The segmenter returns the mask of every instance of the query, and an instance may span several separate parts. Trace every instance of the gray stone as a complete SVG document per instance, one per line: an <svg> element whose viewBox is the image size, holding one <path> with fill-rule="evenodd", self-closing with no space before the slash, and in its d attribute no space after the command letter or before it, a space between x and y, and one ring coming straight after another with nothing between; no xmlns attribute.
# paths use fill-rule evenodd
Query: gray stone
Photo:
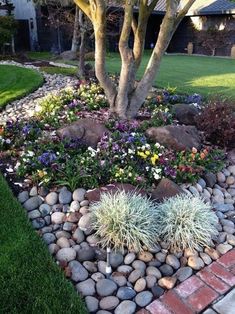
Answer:
<svg viewBox="0 0 235 314"><path fill-rule="evenodd" d="M235 176L235 165L230 165L227 169L231 174Z"/></svg>
<svg viewBox="0 0 235 314"><path fill-rule="evenodd" d="M114 312L116 314L134 314L136 309L136 305L135 302L127 300L123 301L117 306L117 307Z"/></svg>
<svg viewBox="0 0 235 314"><path fill-rule="evenodd" d="M134 286L134 290L137 292L141 292L141 291L145 290L146 286L146 282L145 278L141 278L137 280Z"/></svg>
<svg viewBox="0 0 235 314"><path fill-rule="evenodd" d="M158 280L159 287L160 285L163 288L167 289L171 289L175 286L177 279L176 277L164 277Z"/></svg>
<svg viewBox="0 0 235 314"><path fill-rule="evenodd" d="M157 282L157 278L155 276L151 275L148 275L144 278L146 278L147 288L151 289L156 283Z"/></svg>
<svg viewBox="0 0 235 314"><path fill-rule="evenodd" d="M227 212L234 209L233 205L231 204L214 204L213 207L217 210L222 212L223 213Z"/></svg>
<svg viewBox="0 0 235 314"><path fill-rule="evenodd" d="M56 238L54 234L52 233L44 233L42 237L44 242L48 245L55 242Z"/></svg>
<svg viewBox="0 0 235 314"><path fill-rule="evenodd" d="M224 226L223 229L226 233L233 234L235 233L235 228L227 227L229 226Z"/></svg>
<svg viewBox="0 0 235 314"><path fill-rule="evenodd" d="M23 204L24 208L28 211L31 211L38 208L42 203L42 199L40 197L36 196L30 198Z"/></svg>
<svg viewBox="0 0 235 314"><path fill-rule="evenodd" d="M91 296L95 295L96 292L95 287L95 282L90 278L86 280L77 284L76 287L77 291L83 296Z"/></svg>
<svg viewBox="0 0 235 314"><path fill-rule="evenodd" d="M99 296L108 296L113 294L117 289L117 285L112 280L106 279L102 279L98 281L96 285L96 289Z"/></svg>
<svg viewBox="0 0 235 314"><path fill-rule="evenodd" d="M46 196L45 201L48 205L52 205L51 206L56 204L58 201L58 194L56 192L52 192L50 193Z"/></svg>
<svg viewBox="0 0 235 314"><path fill-rule="evenodd" d="M78 226L79 226L81 230L86 231L91 229L91 227L92 217L93 217L91 213L86 213L88 214L83 215L79 221Z"/></svg>
<svg viewBox="0 0 235 314"><path fill-rule="evenodd" d="M133 299L136 295L135 289L134 291L131 287L120 287L117 292L117 297L122 300L128 300Z"/></svg>
<svg viewBox="0 0 235 314"><path fill-rule="evenodd" d="M57 239L61 238L62 237L66 237L64 238L70 239L71 237L70 233L66 232L67 231L59 230L61 231L57 231L55 235L56 235Z"/></svg>
<svg viewBox="0 0 235 314"><path fill-rule="evenodd" d="M99 304L101 309L106 310L112 310L116 308L119 303L119 299L117 297L113 296L108 296L103 298L102 298Z"/></svg>
<svg viewBox="0 0 235 314"><path fill-rule="evenodd" d="M105 261L99 261L98 264L98 269L100 273L101 271L101 273L106 275L106 265L107 265Z"/></svg>
<svg viewBox="0 0 235 314"><path fill-rule="evenodd" d="M59 194L59 202L62 204L69 204L71 202L72 198L72 194L71 192L66 189L68 188L62 188Z"/></svg>
<svg viewBox="0 0 235 314"><path fill-rule="evenodd" d="M155 284L151 289L151 293L152 292L154 297L157 298L158 298L164 294L165 290L161 287Z"/></svg>
<svg viewBox="0 0 235 314"><path fill-rule="evenodd" d="M45 225L45 220L42 218L37 218L33 220L32 219L32 224L33 228L38 230L39 229L43 228Z"/></svg>
<svg viewBox="0 0 235 314"><path fill-rule="evenodd" d="M80 202L80 206L82 207L87 206L89 205L89 201L88 200L84 200Z"/></svg>
<svg viewBox="0 0 235 314"><path fill-rule="evenodd" d="M80 228L77 228L74 232L72 236L72 237L78 244L84 241L85 240L85 236L83 232Z"/></svg>
<svg viewBox="0 0 235 314"><path fill-rule="evenodd" d="M143 272L144 272L146 268L146 264L142 261L138 260L135 260L132 264L133 268L138 269L139 269Z"/></svg>
<svg viewBox="0 0 235 314"><path fill-rule="evenodd" d="M78 282L86 280L88 277L88 272L82 265L82 264L75 260L72 261L68 263L70 264L68 265L71 272L71 279L76 282Z"/></svg>
<svg viewBox="0 0 235 314"><path fill-rule="evenodd" d="M131 264L135 259L136 258L136 254L132 252L133 253L129 253L125 256L124 261L124 263L127 265Z"/></svg>
<svg viewBox="0 0 235 314"><path fill-rule="evenodd" d="M144 275L144 273L139 269L134 269L136 270L132 271L128 278L128 281L131 283L135 283L138 279Z"/></svg>
<svg viewBox="0 0 235 314"><path fill-rule="evenodd" d="M147 306L152 300L153 298L153 294L151 292L147 291L143 291L143 292L138 293L135 298L135 301L138 306L143 307Z"/></svg>
<svg viewBox="0 0 235 314"><path fill-rule="evenodd" d="M72 196L74 201L76 201L80 202L84 201L86 190L82 188L79 188L74 191Z"/></svg>
<svg viewBox="0 0 235 314"><path fill-rule="evenodd" d="M28 191L24 191L20 193L19 193L18 197L18 201L21 203L22 203L26 202L29 198L29 194Z"/></svg>
<svg viewBox="0 0 235 314"><path fill-rule="evenodd" d="M100 311L96 312L96 314L111 314L111 312L110 311L102 310L98 310Z"/></svg>
<svg viewBox="0 0 235 314"><path fill-rule="evenodd" d="M48 247L50 254L54 255L58 252L60 248L57 244L53 243L51 243Z"/></svg>
<svg viewBox="0 0 235 314"><path fill-rule="evenodd" d="M122 264L123 260L124 259L122 254L117 252L118 253L112 252L111 251L110 258L110 263L113 268L117 268L118 266Z"/></svg>
<svg viewBox="0 0 235 314"><path fill-rule="evenodd" d="M180 282L183 282L184 281L191 276L193 272L191 267L183 267L179 269L178 269L176 273L175 274L175 275Z"/></svg>
<svg viewBox="0 0 235 314"><path fill-rule="evenodd" d="M212 263L212 261L211 257L207 254L203 252L200 252L200 256L206 265L208 265Z"/></svg>
<svg viewBox="0 0 235 314"><path fill-rule="evenodd" d="M194 196L198 196L199 198L200 195L198 191L194 186L190 186L189 189L189 190L193 195Z"/></svg>
<svg viewBox="0 0 235 314"><path fill-rule="evenodd" d="M227 189L227 191L233 198L235 195L235 188L231 188Z"/></svg>
<svg viewBox="0 0 235 314"><path fill-rule="evenodd" d="M151 261L153 258L153 254L149 252L145 251L143 251L138 254L138 259L146 263Z"/></svg>
<svg viewBox="0 0 235 314"><path fill-rule="evenodd" d="M70 222L68 222L66 221L63 226L63 230L66 231L70 232L71 231L72 231L74 224Z"/></svg>
<svg viewBox="0 0 235 314"><path fill-rule="evenodd" d="M86 240L90 245L91 246L98 246L98 244L100 240L100 238L94 234L92 234L86 238Z"/></svg>
<svg viewBox="0 0 235 314"><path fill-rule="evenodd" d="M161 263L165 262L166 258L166 253L160 252L155 254L156 259L160 261Z"/></svg>
<svg viewBox="0 0 235 314"><path fill-rule="evenodd" d="M224 254L231 250L233 248L232 245L228 244L220 244L216 247L217 251L221 254Z"/></svg>
<svg viewBox="0 0 235 314"><path fill-rule="evenodd" d="M232 220L225 219L221 219L220 222L223 226L227 226L233 228L234 228L234 222L230 221Z"/></svg>
<svg viewBox="0 0 235 314"><path fill-rule="evenodd" d="M41 217L41 213L37 210L33 210L33 211L28 212L28 218L32 220L33 219L35 219Z"/></svg>
<svg viewBox="0 0 235 314"><path fill-rule="evenodd" d="M86 296L85 299L86 306L90 314L90 312L96 312L97 312L97 311L99 307L99 301L94 297L90 296Z"/></svg>
<svg viewBox="0 0 235 314"><path fill-rule="evenodd" d="M97 282L102 279L105 279L105 277L102 273L98 272L97 272L93 274L92 273L91 278L96 282Z"/></svg>
<svg viewBox="0 0 235 314"><path fill-rule="evenodd" d="M52 224L62 224L64 220L65 214L61 212L54 212L53 214L52 212L51 219Z"/></svg>
<svg viewBox="0 0 235 314"><path fill-rule="evenodd" d="M85 261L84 263L83 261L83 265L89 272L94 273L98 271L96 270L98 270L96 265L94 265L96 264L90 261Z"/></svg>
<svg viewBox="0 0 235 314"><path fill-rule="evenodd" d="M158 269L158 268L152 266L148 266L150 267L147 267L146 272L147 276L153 276L157 278L158 279L162 277L161 273Z"/></svg>
<svg viewBox="0 0 235 314"><path fill-rule="evenodd" d="M206 173L203 177L203 178L205 181L208 187L213 188L213 187L216 183L217 179L215 174L211 173Z"/></svg>
<svg viewBox="0 0 235 314"><path fill-rule="evenodd" d="M42 217L44 217L50 214L51 208L48 204L42 204L41 206L40 204L39 210L41 213Z"/></svg>
<svg viewBox="0 0 235 314"><path fill-rule="evenodd" d="M199 270L205 266L203 265L205 265L203 261L200 257L196 256L190 256L188 259L188 266L189 266L195 270Z"/></svg>
<svg viewBox="0 0 235 314"><path fill-rule="evenodd" d="M175 104L172 109L175 117L179 122L179 124L190 125L195 125L196 123L195 117L199 114L199 109L194 106L195 105L189 104L184 104L178 103L180 104Z"/></svg>
<svg viewBox="0 0 235 314"><path fill-rule="evenodd" d="M56 255L56 259L61 262L69 262L75 259L76 257L76 251L72 248L63 248L59 250Z"/></svg>
<svg viewBox="0 0 235 314"><path fill-rule="evenodd" d="M231 234L227 234L227 242L231 245L235 246L235 236Z"/></svg>
<svg viewBox="0 0 235 314"><path fill-rule="evenodd" d="M79 210L80 209L80 205L78 201L72 201L72 203L70 205L70 211L74 212Z"/></svg>
<svg viewBox="0 0 235 314"><path fill-rule="evenodd" d="M163 276L171 276L173 273L174 272L172 267L170 265L164 264L163 265L159 267L159 269Z"/></svg>
<svg viewBox="0 0 235 314"><path fill-rule="evenodd" d="M29 193L30 196L37 196L38 193L37 188L35 185L34 187L32 187Z"/></svg>
<svg viewBox="0 0 235 314"><path fill-rule="evenodd" d="M218 182L225 182L226 181L226 177L225 177L224 173L220 172L217 173L217 178Z"/></svg>
<svg viewBox="0 0 235 314"><path fill-rule="evenodd" d="M169 254L168 256L167 254L166 260L166 264L167 264L173 267L174 269L178 269L180 267L180 263L178 259L175 255L171 254Z"/></svg>
<svg viewBox="0 0 235 314"><path fill-rule="evenodd" d="M229 176L228 178L227 176L226 183L229 185L233 185L235 183L235 179L234 176Z"/></svg>
<svg viewBox="0 0 235 314"><path fill-rule="evenodd" d="M210 256L212 260L217 260L220 256L220 255L215 249L211 248L205 248L205 253L209 255Z"/></svg>
<svg viewBox="0 0 235 314"><path fill-rule="evenodd" d="M109 278L112 280L116 283L119 287L124 286L127 284L127 280L125 276L121 273L117 272L113 272L111 277Z"/></svg>
<svg viewBox="0 0 235 314"><path fill-rule="evenodd" d="M234 314L235 304L235 288L229 292L226 296L212 306L214 310L221 314Z"/></svg>
<svg viewBox="0 0 235 314"><path fill-rule="evenodd" d="M206 187L206 183L204 179L200 178L198 181L198 184L204 189Z"/></svg>
<svg viewBox="0 0 235 314"><path fill-rule="evenodd" d="M89 261L90 261L94 260L95 256L95 252L94 248L90 247L89 245L87 248L82 248L78 251L77 258L80 262Z"/></svg>
<svg viewBox="0 0 235 314"><path fill-rule="evenodd" d="M127 275L131 273L133 269L131 266L127 265L121 265L123 266L119 266L117 269L117 271L124 274L125 275Z"/></svg>
<svg viewBox="0 0 235 314"><path fill-rule="evenodd" d="M57 245L61 248L68 248L70 247L70 243L68 239L65 237L60 237L57 241Z"/></svg>

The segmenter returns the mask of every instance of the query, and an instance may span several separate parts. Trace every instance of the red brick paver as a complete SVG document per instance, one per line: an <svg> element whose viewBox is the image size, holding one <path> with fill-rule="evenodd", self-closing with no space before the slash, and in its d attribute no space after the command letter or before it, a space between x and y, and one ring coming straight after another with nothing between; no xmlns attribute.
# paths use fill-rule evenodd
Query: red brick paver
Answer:
<svg viewBox="0 0 235 314"><path fill-rule="evenodd" d="M147 313L138 312L138 314L193 314L200 313L213 303L220 297L235 287L235 249L233 249L208 266L191 277L173 289L167 292L158 299L154 301L146 307Z"/></svg>

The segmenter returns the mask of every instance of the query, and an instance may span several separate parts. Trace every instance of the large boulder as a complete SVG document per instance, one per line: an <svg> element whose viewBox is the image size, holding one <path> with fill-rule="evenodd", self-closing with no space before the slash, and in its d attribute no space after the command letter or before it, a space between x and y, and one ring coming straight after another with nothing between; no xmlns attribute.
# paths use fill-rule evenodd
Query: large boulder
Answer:
<svg viewBox="0 0 235 314"><path fill-rule="evenodd" d="M68 61L75 60L77 59L77 53L69 50L70 51L65 51L60 54L61 57L65 60L70 60Z"/></svg>
<svg viewBox="0 0 235 314"><path fill-rule="evenodd" d="M84 145L89 146L96 148L97 145L104 133L109 133L108 129L102 124L97 122L96 121L91 119L85 118L72 123L69 125L59 129L57 132L58 136L62 139L74 140L79 139Z"/></svg>
<svg viewBox="0 0 235 314"><path fill-rule="evenodd" d="M121 191L125 191L126 193L131 192L137 192L135 193L140 194L143 196L147 196L147 193L143 190L136 187L130 184L114 183L116 184L111 184L107 185L104 187L102 187L87 191L85 198L89 200L89 202L95 202L100 201L101 192L102 193L114 193L120 190Z"/></svg>
<svg viewBox="0 0 235 314"><path fill-rule="evenodd" d="M157 127L152 127L147 129L146 132L146 136L151 139L160 144L170 149L172 149L178 151L186 150L190 150L194 147L197 149L201 148L200 147L200 136L198 130L193 126L183 126L167 125L169 126Z"/></svg>
<svg viewBox="0 0 235 314"><path fill-rule="evenodd" d="M163 178L154 190L152 191L151 198L159 202L161 202L165 199L176 196L177 195L185 193L182 188L172 181L166 178Z"/></svg>
<svg viewBox="0 0 235 314"><path fill-rule="evenodd" d="M172 108L174 116L178 120L180 124L191 125L195 125L196 123L195 119L196 117L199 113L199 109L192 104L175 104Z"/></svg>

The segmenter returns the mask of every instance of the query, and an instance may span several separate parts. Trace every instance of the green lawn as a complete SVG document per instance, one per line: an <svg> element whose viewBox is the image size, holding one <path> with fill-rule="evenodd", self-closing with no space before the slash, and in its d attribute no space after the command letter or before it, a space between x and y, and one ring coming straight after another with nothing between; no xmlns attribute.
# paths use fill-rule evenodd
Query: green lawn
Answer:
<svg viewBox="0 0 235 314"><path fill-rule="evenodd" d="M25 211L17 202L2 176L0 175L0 240L0 313L19 314L60 314L69 313L80 314L87 313L83 304L80 298L75 291L72 285L63 275L59 268L50 256L45 245L36 233L32 228L30 223L27 219Z"/></svg>
<svg viewBox="0 0 235 314"><path fill-rule="evenodd" d="M177 87L177 92L184 93L199 93L209 98L218 96L228 98L235 101L235 59L210 57L198 56L176 55L165 55L161 65L159 74L154 82L157 87ZM111 73L119 72L120 68L120 59L118 54L112 53L107 57L107 68ZM149 52L146 52L137 77L140 78L148 61L149 56Z"/></svg>
<svg viewBox="0 0 235 314"><path fill-rule="evenodd" d="M43 76L35 70L27 69L15 66L7 65L0 65L0 108L12 101L16 99L20 98L29 93L37 89L43 82Z"/></svg>
<svg viewBox="0 0 235 314"><path fill-rule="evenodd" d="M77 70L76 68L72 68L56 67L41 67L40 69L45 72L49 74L60 74L64 75L73 76L77 74Z"/></svg>

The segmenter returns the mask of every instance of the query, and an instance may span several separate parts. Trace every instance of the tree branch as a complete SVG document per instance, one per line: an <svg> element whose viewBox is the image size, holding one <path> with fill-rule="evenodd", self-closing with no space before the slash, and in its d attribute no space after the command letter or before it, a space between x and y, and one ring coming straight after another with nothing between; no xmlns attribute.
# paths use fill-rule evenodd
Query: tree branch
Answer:
<svg viewBox="0 0 235 314"><path fill-rule="evenodd" d="M89 19L91 19L91 14L90 5L88 1L86 0L74 0L75 4L86 14Z"/></svg>

